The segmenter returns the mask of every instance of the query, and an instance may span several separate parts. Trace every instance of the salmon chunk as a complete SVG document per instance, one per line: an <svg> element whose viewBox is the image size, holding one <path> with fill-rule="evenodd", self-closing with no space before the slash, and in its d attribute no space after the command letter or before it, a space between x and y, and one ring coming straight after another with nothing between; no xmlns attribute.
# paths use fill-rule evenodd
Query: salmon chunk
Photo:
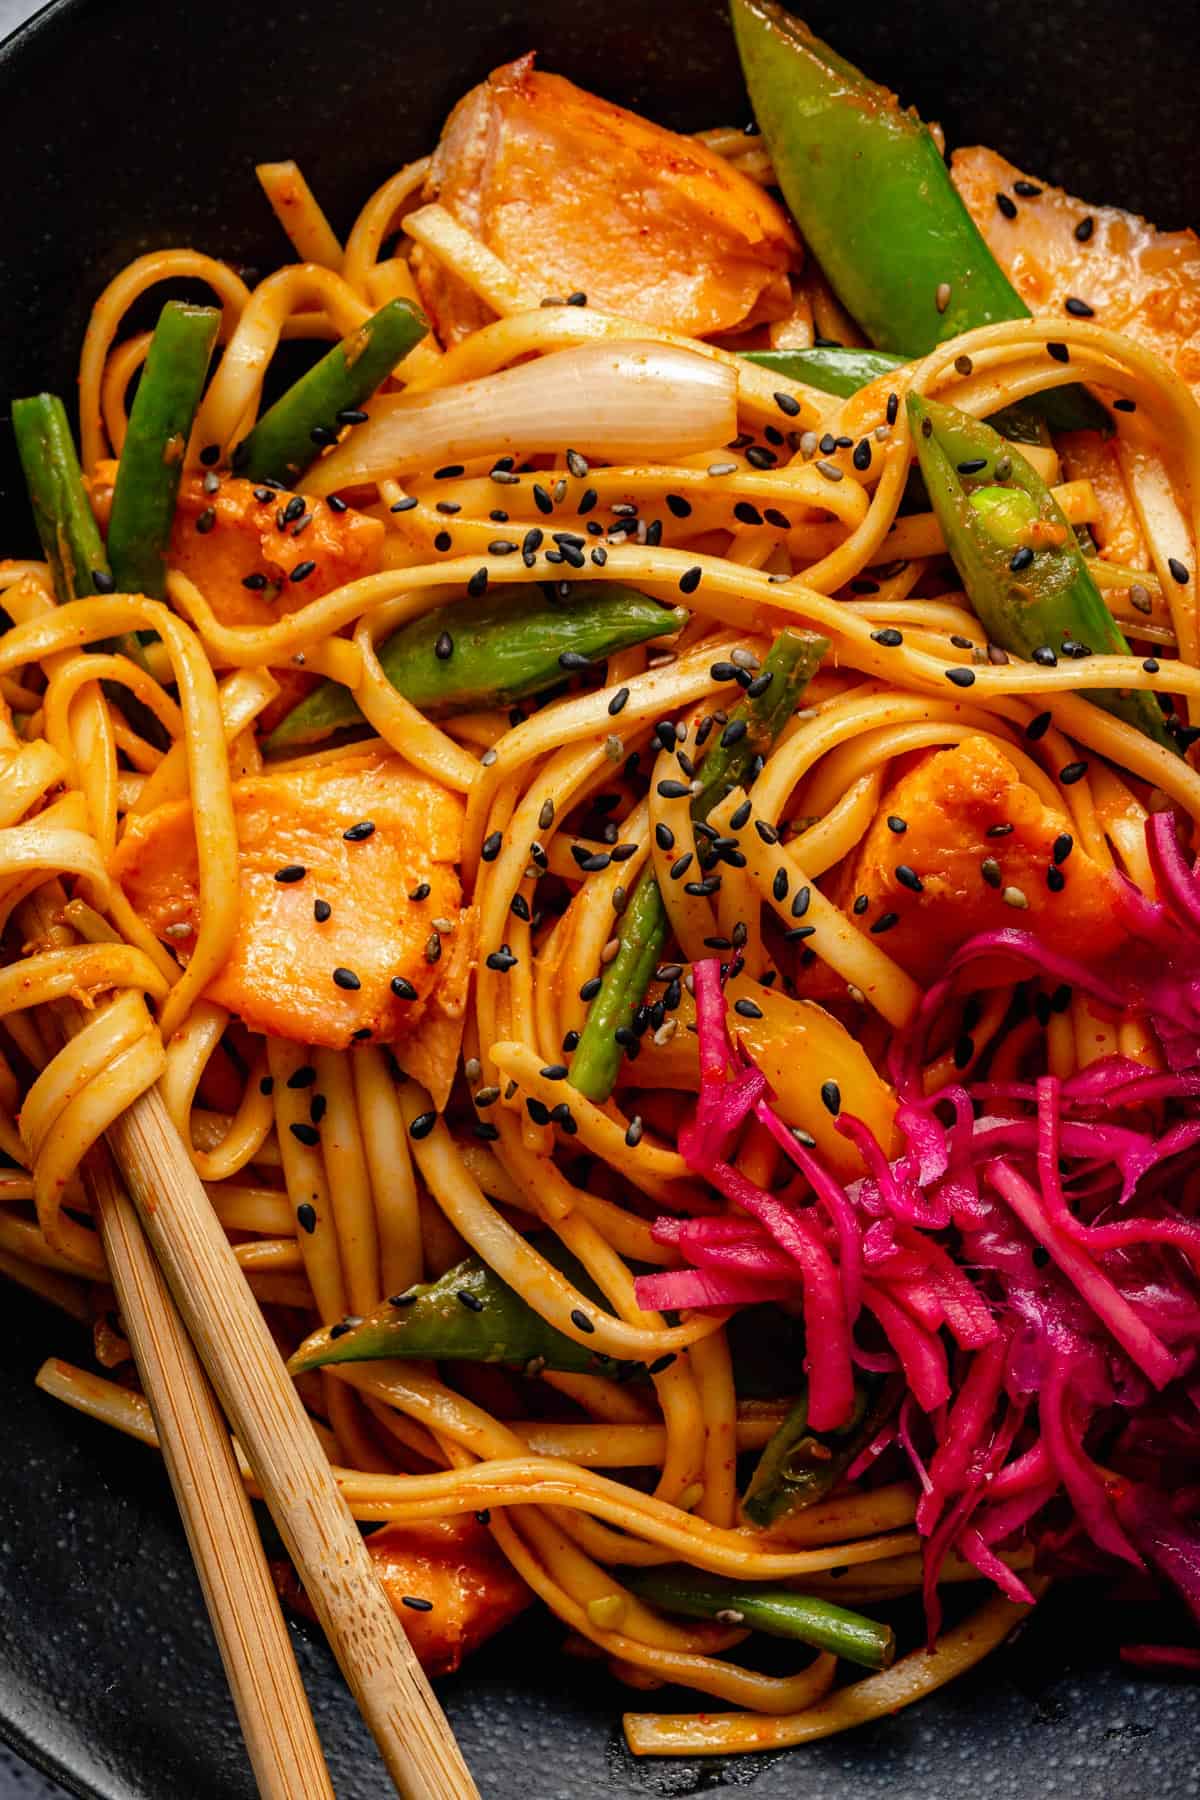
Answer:
<svg viewBox="0 0 1200 1800"><path fill-rule="evenodd" d="M860 895L854 915L865 931L891 913L898 921L879 936L880 945L915 978L928 982L939 976L953 951L978 932L1016 926L1031 930L1051 949L1097 962L1116 950L1126 936L1117 916L1111 876L1074 843L1057 863L1072 830L1066 815L1047 807L990 740L972 736L953 748L928 755L892 787L857 852L843 898L847 907ZM920 892L896 872L905 868L917 876ZM903 832L894 831L888 819L904 821ZM1012 889L1028 903L1013 903Z"/></svg>
<svg viewBox="0 0 1200 1800"><path fill-rule="evenodd" d="M315 1045L344 1048L361 1032L388 1042L404 1040L442 1012L439 991L445 969L455 970L447 985L448 1011L461 1019L465 977L452 940L470 931L461 911L458 873L463 814L461 801L392 755L372 750L309 768L273 770L234 782L233 795L239 846L240 921L229 959L206 990L208 998L234 1012L252 1030ZM111 870L147 924L186 962L199 921L199 886L191 801L184 799L131 818ZM436 921L450 921L444 955L428 958Z"/></svg>
<svg viewBox="0 0 1200 1800"><path fill-rule="evenodd" d="M215 493L206 493L201 473L186 475L180 489L168 553L168 565L194 582L221 624L234 627L264 626L349 582L379 571L386 528L380 522L350 508L339 514L322 500L270 489L243 479L223 476ZM314 678L296 669L275 670L281 692L261 716L261 729L268 732L314 684ZM102 524L107 521L118 464L110 461L99 464L91 485L92 504ZM300 581L291 580L292 572L308 562L314 565ZM283 525L289 506L294 516Z"/></svg>
<svg viewBox="0 0 1200 1800"><path fill-rule="evenodd" d="M1200 398L1200 240L1191 229L1163 233L1136 215L1108 206L1093 206L1027 176L993 151L976 146L954 152L950 169L960 194L1002 268L1034 315L1063 315L1067 299L1081 300L1093 309L1097 323L1127 335L1161 355ZM1007 196L1017 209L1012 219L997 206L997 194ZM1016 182L1038 188L1034 195L1017 193Z"/></svg>
<svg viewBox="0 0 1200 1800"><path fill-rule="evenodd" d="M464 96L451 113L431 165L425 198L438 200L540 296L561 298L582 291L593 306L699 337L787 314L791 306L786 270L798 257L798 243L785 213L764 190L698 141L670 132L577 87L561 77L536 71L532 54L501 68ZM453 344L493 317L482 301L420 248L412 259L421 294L443 342Z"/></svg>
<svg viewBox="0 0 1200 1800"><path fill-rule="evenodd" d="M487 1530L473 1518L449 1518L410 1524L392 1524L370 1534L366 1542L377 1573L425 1672L434 1678L457 1671L465 1657L514 1619L532 1601L530 1591L501 1553ZM276 1583L284 1599L308 1617L315 1616L290 1564L275 1567Z"/></svg>

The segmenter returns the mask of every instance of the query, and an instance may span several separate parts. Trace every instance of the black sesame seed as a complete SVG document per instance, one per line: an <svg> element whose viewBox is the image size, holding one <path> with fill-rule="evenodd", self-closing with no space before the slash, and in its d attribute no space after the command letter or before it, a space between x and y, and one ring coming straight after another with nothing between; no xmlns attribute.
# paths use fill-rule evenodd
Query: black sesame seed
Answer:
<svg viewBox="0 0 1200 1800"><path fill-rule="evenodd" d="M583 983L579 990L579 998L585 1002L589 1002L596 997L602 985L602 980L599 976L591 978Z"/></svg>
<svg viewBox="0 0 1200 1800"><path fill-rule="evenodd" d="M906 864L896 866L895 872L896 878L900 885L912 892L918 894L924 892L923 883L920 877L912 867Z"/></svg>
<svg viewBox="0 0 1200 1800"><path fill-rule="evenodd" d="M984 881L993 888L999 890L1003 884L1002 870L997 860L993 857L988 857L981 862L981 874Z"/></svg>
<svg viewBox="0 0 1200 1800"><path fill-rule="evenodd" d="M680 880L686 874L694 859L692 852L685 852L674 861L670 868L670 876L672 880Z"/></svg>
<svg viewBox="0 0 1200 1800"><path fill-rule="evenodd" d="M995 196L995 202L998 209L1005 218L1011 221L1017 217L1017 206L1010 196L1002 192L997 192Z"/></svg>
<svg viewBox="0 0 1200 1800"><path fill-rule="evenodd" d="M441 552L449 551L452 545L452 535L447 531L443 530L438 532L433 541L435 549Z"/></svg>
<svg viewBox="0 0 1200 1800"><path fill-rule="evenodd" d="M420 1597L405 1595L402 1599L402 1604L413 1611L428 1612L433 1610L433 1604L430 1600Z"/></svg>
<svg viewBox="0 0 1200 1800"><path fill-rule="evenodd" d="M261 591L267 587L268 581L265 574L254 572L242 579L242 586L251 591Z"/></svg>
<svg viewBox="0 0 1200 1800"><path fill-rule="evenodd" d="M689 501L683 496L669 492L665 497L667 508L676 518L685 518L691 515L692 507Z"/></svg>
<svg viewBox="0 0 1200 1800"><path fill-rule="evenodd" d="M1174 581L1180 585L1186 585L1189 580L1189 571L1183 563L1174 557L1168 557L1168 567Z"/></svg>
<svg viewBox="0 0 1200 1800"><path fill-rule="evenodd" d="M360 978L351 970L342 966L338 966L333 970L332 977L334 983L337 987L346 991L358 991L361 986Z"/></svg>
<svg viewBox="0 0 1200 1800"><path fill-rule="evenodd" d="M415 885L413 889L409 891L408 898L410 902L419 903L429 898L431 891L431 884L427 881L421 881Z"/></svg>
<svg viewBox="0 0 1200 1800"><path fill-rule="evenodd" d="M538 509L544 516L553 512L553 503L549 493L540 483L534 483L532 488L533 498Z"/></svg>
<svg viewBox="0 0 1200 1800"><path fill-rule="evenodd" d="M892 929L899 921L899 915L894 912L886 912L870 926L870 932L875 935L880 935Z"/></svg>
<svg viewBox="0 0 1200 1800"><path fill-rule="evenodd" d="M1066 298L1064 305L1065 311L1072 316L1082 318L1090 318L1095 316L1093 307L1081 299L1073 296Z"/></svg>
<svg viewBox="0 0 1200 1800"><path fill-rule="evenodd" d="M277 869L274 874L274 880L281 884L293 884L303 879L307 872L306 866L298 864L290 864Z"/></svg>
<svg viewBox="0 0 1200 1800"><path fill-rule="evenodd" d="M436 658L441 661L448 661L453 654L454 642L451 634L444 629L437 637L434 647L434 653Z"/></svg>
<svg viewBox="0 0 1200 1800"><path fill-rule="evenodd" d="M975 675L973 670L963 667L957 667L946 670L947 679L953 684L962 688L967 688L973 685L975 681Z"/></svg>
<svg viewBox="0 0 1200 1800"><path fill-rule="evenodd" d="M416 508L419 503L415 497L409 496L403 496L389 507L391 513L398 514L407 512Z"/></svg>
<svg viewBox="0 0 1200 1800"><path fill-rule="evenodd" d="M836 1117L839 1113L841 1108L841 1095L839 1085L834 1080L828 1080L821 1084L820 1094L822 1102L831 1115Z"/></svg>
<svg viewBox="0 0 1200 1800"><path fill-rule="evenodd" d="M702 570L700 566L693 566L686 571L681 576L678 583L679 591L686 595L692 594L699 587L702 575Z"/></svg>
<svg viewBox="0 0 1200 1800"><path fill-rule="evenodd" d="M214 508L208 506L198 516L195 522L195 530L202 535L207 535L214 528L216 521L216 513Z"/></svg>
<svg viewBox="0 0 1200 1800"><path fill-rule="evenodd" d="M872 453L870 439L862 438L854 449L852 457L853 466L860 471L866 471L871 467Z"/></svg>
<svg viewBox="0 0 1200 1800"><path fill-rule="evenodd" d="M898 393L892 392L887 397L885 416L888 425L894 425L898 416L899 398Z"/></svg>
<svg viewBox="0 0 1200 1800"><path fill-rule="evenodd" d="M575 1308L571 1314L571 1321L579 1331L588 1334L594 1333L595 1327L594 1322L581 1309Z"/></svg>
<svg viewBox="0 0 1200 1800"><path fill-rule="evenodd" d="M409 1126L409 1134L413 1139L420 1140L428 1136L433 1129L437 1121L437 1112L430 1110L421 1113L414 1117Z"/></svg>
<svg viewBox="0 0 1200 1800"><path fill-rule="evenodd" d="M415 986L403 976L397 975L392 978L390 985L392 993L399 999L406 1001L415 1001L418 996Z"/></svg>
<svg viewBox="0 0 1200 1800"><path fill-rule="evenodd" d="M903 642L903 637L900 631L892 627L887 627L874 631L870 634L873 641L883 647L890 648L899 647Z"/></svg>
<svg viewBox="0 0 1200 1800"><path fill-rule="evenodd" d="M1112 402L1113 409L1125 413L1134 413L1136 410L1136 403L1131 399L1124 397L1120 397Z"/></svg>
<svg viewBox="0 0 1200 1800"><path fill-rule="evenodd" d="M799 416L801 409L800 403L792 396L784 392L776 392L773 397L776 404L780 411L790 418Z"/></svg>
<svg viewBox="0 0 1200 1800"><path fill-rule="evenodd" d="M218 462L220 457L220 446L216 444L211 444L203 447L199 454L199 462L206 467L210 467Z"/></svg>
<svg viewBox="0 0 1200 1800"><path fill-rule="evenodd" d="M792 901L791 914L792 918L801 918L805 916L809 908L811 897L811 888L806 885L799 888Z"/></svg>
<svg viewBox="0 0 1200 1800"><path fill-rule="evenodd" d="M741 718L736 718L729 721L723 731L720 741L722 749L732 747L746 737L749 728L747 719Z"/></svg>
<svg viewBox="0 0 1200 1800"><path fill-rule="evenodd" d="M317 1224L317 1214L311 1203L305 1202L299 1205L296 1210L296 1219L301 1228L309 1235L315 1232Z"/></svg>
<svg viewBox="0 0 1200 1800"><path fill-rule="evenodd" d="M772 884L772 896L778 903L786 899L789 887L789 877L786 868L780 867L775 873Z"/></svg>
<svg viewBox="0 0 1200 1800"><path fill-rule="evenodd" d="M889 815L886 822L889 830L896 835L902 835L908 830L907 821L898 815Z"/></svg>
<svg viewBox="0 0 1200 1800"><path fill-rule="evenodd" d="M345 841L350 842L357 842L364 841L373 835L376 828L374 822L370 820L362 820L347 828L342 834Z"/></svg>
<svg viewBox="0 0 1200 1800"><path fill-rule="evenodd" d="M505 973L515 966L518 959L507 945L502 945L499 950L490 953L486 959L486 966L491 970L498 972Z"/></svg>
<svg viewBox="0 0 1200 1800"><path fill-rule="evenodd" d="M1028 546L1021 546L1014 552L1009 562L1009 570L1013 573L1020 573L1029 568L1034 563L1034 550Z"/></svg>
<svg viewBox="0 0 1200 1800"><path fill-rule="evenodd" d="M860 893L855 898L852 905L852 909L855 915L860 916L867 911L869 903L869 897L864 893Z"/></svg>
<svg viewBox="0 0 1200 1800"><path fill-rule="evenodd" d="M1086 761L1080 760L1068 764L1059 771L1059 780L1066 785L1071 785L1079 781L1087 772L1088 765Z"/></svg>
<svg viewBox="0 0 1200 1800"><path fill-rule="evenodd" d="M310 1064L302 1064L287 1079L286 1085L289 1089L302 1090L314 1085L317 1075L315 1067Z"/></svg>
<svg viewBox="0 0 1200 1800"><path fill-rule="evenodd" d="M262 1096L270 1096L274 1090L274 1077L270 1075L266 1075L260 1079L259 1086L259 1091Z"/></svg>
<svg viewBox="0 0 1200 1800"><path fill-rule="evenodd" d="M336 431L327 426L319 424L312 427L309 432L310 441L319 447L327 447L337 443L337 435Z"/></svg>
<svg viewBox="0 0 1200 1800"><path fill-rule="evenodd" d="M311 1148L318 1147L320 1140L319 1132L310 1124L303 1122L292 1122L289 1127L292 1134L302 1145Z"/></svg>
<svg viewBox="0 0 1200 1800"><path fill-rule="evenodd" d="M296 583L302 582L314 573L317 565L314 560L305 560L298 564L291 570L289 578L291 582Z"/></svg>
<svg viewBox="0 0 1200 1800"><path fill-rule="evenodd" d="M734 1003L734 1011L740 1016L752 1020L761 1019L763 1015L762 1011L752 1000L741 998Z"/></svg>
<svg viewBox="0 0 1200 1800"><path fill-rule="evenodd" d="M1050 667L1057 666L1057 656L1052 647L1048 645L1043 645L1035 648L1032 654L1034 662L1041 666Z"/></svg>
<svg viewBox="0 0 1200 1800"><path fill-rule="evenodd" d="M1065 364L1070 360L1068 347L1063 343L1056 341L1046 343L1047 353L1052 359Z"/></svg>
<svg viewBox="0 0 1200 1800"><path fill-rule="evenodd" d="M983 471L987 466L987 457L976 457L959 462L956 466L959 474L969 476Z"/></svg>
<svg viewBox="0 0 1200 1800"><path fill-rule="evenodd" d="M1000 838L1012 834L1014 827L1011 823L1001 822L991 825L986 829L985 836L991 839Z"/></svg>
<svg viewBox="0 0 1200 1800"><path fill-rule="evenodd" d="M1027 725L1024 730L1024 734L1029 741L1037 741L1044 736L1051 723L1051 714L1047 711L1036 715Z"/></svg>
<svg viewBox="0 0 1200 1800"><path fill-rule="evenodd" d="M314 1095L310 1103L310 1120L314 1125L319 1124L325 1115L328 1105L327 1096L319 1093Z"/></svg>
<svg viewBox="0 0 1200 1800"><path fill-rule="evenodd" d="M502 846L502 832L494 831L486 837L481 847L481 856L484 861L489 862L494 861L500 853Z"/></svg>
<svg viewBox="0 0 1200 1800"><path fill-rule="evenodd" d="M1160 665L1156 658L1148 657L1143 662L1142 667L1145 672L1156 673L1160 671Z"/></svg>
<svg viewBox="0 0 1200 1800"><path fill-rule="evenodd" d="M1032 198L1039 197L1042 193L1042 188L1029 180L1022 178L1013 183L1014 192L1023 198Z"/></svg>
<svg viewBox="0 0 1200 1800"><path fill-rule="evenodd" d="M319 898L314 901L313 911L315 922L322 923L327 921L331 915L332 909L328 901Z"/></svg>
<svg viewBox="0 0 1200 1800"><path fill-rule="evenodd" d="M690 785L673 779L664 779L658 783L656 791L660 797L670 800L687 798L691 792Z"/></svg>
<svg viewBox="0 0 1200 1800"><path fill-rule="evenodd" d="M1060 892L1065 888L1066 882L1065 876L1060 868L1051 863L1046 872L1046 883L1049 890L1053 892Z"/></svg>

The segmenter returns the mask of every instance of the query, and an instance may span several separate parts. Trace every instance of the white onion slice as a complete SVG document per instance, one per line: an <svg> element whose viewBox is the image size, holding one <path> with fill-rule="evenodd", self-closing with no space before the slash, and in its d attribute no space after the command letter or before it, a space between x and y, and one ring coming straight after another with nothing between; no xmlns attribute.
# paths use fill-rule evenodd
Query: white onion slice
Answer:
<svg viewBox="0 0 1200 1800"><path fill-rule="evenodd" d="M311 467L303 482L304 492L320 495L412 471L487 455L524 457L532 453L572 449L604 461L661 461L717 447L736 435L737 372L729 366L671 346L650 342L580 344L478 380L414 395L386 393L370 402L368 421L352 429L345 440Z"/></svg>

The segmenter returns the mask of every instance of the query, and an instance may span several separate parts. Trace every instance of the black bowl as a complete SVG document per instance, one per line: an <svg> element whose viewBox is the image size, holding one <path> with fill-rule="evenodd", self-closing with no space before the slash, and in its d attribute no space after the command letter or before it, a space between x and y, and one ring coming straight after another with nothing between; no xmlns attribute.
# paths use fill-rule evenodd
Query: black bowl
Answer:
<svg viewBox="0 0 1200 1800"><path fill-rule="evenodd" d="M70 395L87 311L104 282L136 252L166 244L192 244L238 263L266 269L288 252L252 176L254 161L295 155L340 228L376 183L431 143L451 102L491 67L535 46L546 65L682 129L747 117L724 9L712 0L457 0L359 0L352 6L274 8L244 0L57 0L0 49L0 104L8 171L0 196L0 242L5 245L0 395L51 387ZM88 1356L74 1329L24 1297L5 1292L6 1451L0 1458L0 1732L80 1793L115 1800L194 1800L254 1793L167 1482L154 1457L73 1416L29 1385L43 1355ZM888 1724L786 1756L636 1764L621 1747L617 1717L628 1696L593 1666L564 1659L554 1622L533 1619L486 1650L441 1693L486 1800L592 1800L753 1787L756 1800L975 1800L978 1793L1116 1800L1138 1790L1171 1800L1195 1793L1191 1690L1128 1680L1114 1662L1122 1622L1097 1598L1063 1597L981 1672ZM812 24L945 127L951 144L981 141L1092 200L1123 203L1175 227L1200 215L1200 162L1194 154L1194 80L1200 69L1200 11L1193 0L1165 0L1134 15L1115 1L929 0L920 8L810 0ZM318 1635L298 1626L297 1647L341 1800L381 1800L391 1789ZM6 416L0 426L0 490L6 555L28 547L30 530Z"/></svg>

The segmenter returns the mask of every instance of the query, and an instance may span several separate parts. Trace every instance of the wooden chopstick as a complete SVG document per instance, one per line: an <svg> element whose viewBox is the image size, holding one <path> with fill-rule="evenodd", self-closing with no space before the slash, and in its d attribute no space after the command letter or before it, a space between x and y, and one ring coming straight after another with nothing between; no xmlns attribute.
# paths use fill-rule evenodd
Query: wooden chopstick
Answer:
<svg viewBox="0 0 1200 1800"><path fill-rule="evenodd" d="M151 1409L260 1793L267 1800L333 1800L333 1790L258 1531L234 1457L227 1427L148 1245L135 1210L113 1170L107 1151L97 1150L84 1171L122 1319Z"/></svg>
<svg viewBox="0 0 1200 1800"><path fill-rule="evenodd" d="M391 1606L278 1350L158 1090L152 1088L115 1121L106 1134L110 1149L182 1319L398 1791L407 1800L480 1800L476 1787L440 1706ZM53 888L44 887L25 904L33 935L52 941L65 933L52 899ZM316 1800L329 1790L323 1766L318 1787L289 1791ZM259 1695L244 1686L238 1704L257 1709Z"/></svg>
<svg viewBox="0 0 1200 1800"><path fill-rule="evenodd" d="M186 1326L393 1780L405 1800L479 1800L477 1789L431 1688L373 1569L373 1565L245 1278L157 1089L145 1093L109 1128L107 1139Z"/></svg>
<svg viewBox="0 0 1200 1800"><path fill-rule="evenodd" d="M225 1422L152 1254L135 1211L103 1146L87 1158L80 1174L90 1198L124 1328L148 1400L259 1789L265 1800L334 1800L332 1788L286 1626ZM25 904L22 916L32 936L62 942L71 936L58 921L53 887L44 887ZM62 1001L51 1009L64 1038L79 1021L79 1007Z"/></svg>

